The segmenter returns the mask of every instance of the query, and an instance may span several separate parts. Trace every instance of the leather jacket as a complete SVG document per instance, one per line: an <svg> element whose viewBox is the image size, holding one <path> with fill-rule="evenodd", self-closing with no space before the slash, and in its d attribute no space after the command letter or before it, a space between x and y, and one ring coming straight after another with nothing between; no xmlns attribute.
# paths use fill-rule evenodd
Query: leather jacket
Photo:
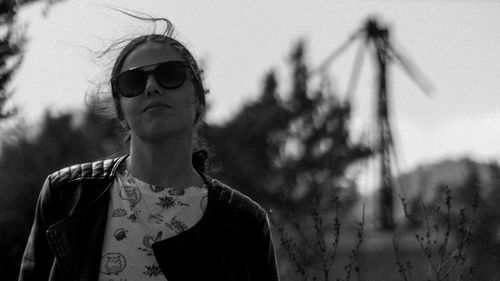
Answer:
<svg viewBox="0 0 500 281"><path fill-rule="evenodd" d="M41 280L60 281L64 280L78 281L98 279L103 241L110 195L109 191L120 163L126 156L118 158L71 166L63 169L48 176L39 195L33 225L22 260L19 281ZM185 280L279 280L267 214L259 205L247 197L214 179L202 174L207 185L208 191L208 203L205 213L199 222L191 228L173 237L153 244L153 252L165 277L170 281Z"/></svg>

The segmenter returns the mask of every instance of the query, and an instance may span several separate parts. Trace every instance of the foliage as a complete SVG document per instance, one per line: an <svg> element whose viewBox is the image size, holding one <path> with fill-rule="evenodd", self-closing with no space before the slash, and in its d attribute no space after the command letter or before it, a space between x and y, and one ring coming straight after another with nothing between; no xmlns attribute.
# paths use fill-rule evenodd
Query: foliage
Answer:
<svg viewBox="0 0 500 281"><path fill-rule="evenodd" d="M12 115L12 112L7 112L4 107L7 100L10 95L6 88L9 81L22 60L21 49L25 39L15 30L14 21L18 4L18 2L13 0L0 1L0 30L4 31L0 36L0 119L4 119Z"/></svg>
<svg viewBox="0 0 500 281"><path fill-rule="evenodd" d="M499 234L500 228L500 166L496 163L492 163L487 166L487 171L491 174L490 182L481 185L481 195L479 199L479 207L477 213L477 227L471 239L471 251L472 261L476 270L475 271L476 280L500 280L500 269L498 265L500 264L500 238ZM469 184L472 183L470 179L474 180L475 174L469 177ZM465 195L462 199L467 200Z"/></svg>
<svg viewBox="0 0 500 281"><path fill-rule="evenodd" d="M404 214L415 230L415 239L424 255L429 267L427 280L443 281L448 280L473 280L474 267L472 263L470 250L473 233L476 228L479 199L480 194L477 171L473 168L464 186L458 190L457 198L453 198L451 189L447 186L443 187L441 197L428 207L422 203L420 213L424 218L417 217L408 212L408 204L405 198L401 197ZM404 259L401 255L395 238L394 246L396 261L402 280L409 281L415 278L411 261ZM467 201L464 201L464 194L467 194ZM424 228L419 232L418 227ZM418 274L418 278L423 277Z"/></svg>
<svg viewBox="0 0 500 281"><path fill-rule="evenodd" d="M218 177L230 185L242 191L266 207L273 209L272 222L277 227L283 248L291 260L296 272L303 280L307 280L315 269L321 270L324 280L329 280L331 269L340 262L336 257L340 234L340 219L356 200L357 195L354 184L346 178L346 171L349 166L371 155L370 149L361 144L352 143L349 133L350 105L337 98L331 89L327 88L311 91L309 84L310 79L305 57L305 44L301 40L294 48L290 57L292 77L290 93L283 95L278 94L278 83L274 72L269 72L266 77L262 93L256 101L245 105L233 119L222 125L205 127L204 134L215 153L213 162L218 170ZM358 240L346 263L345 275L341 276L336 273L339 280L349 280L356 256L362 241L363 222L357 228ZM323 217L331 217L333 214L335 219L333 224L323 222ZM346 208L339 209L340 198Z"/></svg>
<svg viewBox="0 0 500 281"><path fill-rule="evenodd" d="M334 266L338 267L340 258L337 254L341 241L341 236L340 203L336 197L334 204L335 210L333 215L324 216L315 208L310 215L312 219L312 229L307 222L298 223L297 218L282 220L281 226L271 217L271 221L278 231L281 244L295 269L295 273L304 281L311 280L318 280L317 273L322 275L321 280L327 281L329 280L346 281L351 280L351 275L353 270L359 274L359 267L355 266L357 256L363 241L364 221L364 207L361 221L358 224L356 232L356 242L347 259L342 271L331 272ZM324 224L324 217L333 217L333 223ZM283 221L291 223L291 229L283 225ZM341 242L345 244L347 238L343 238Z"/></svg>
<svg viewBox="0 0 500 281"><path fill-rule="evenodd" d="M7 86L15 72L21 64L23 56L22 53L26 38L16 20L17 11L24 6L36 2L41 2L45 3L45 7L43 9L44 15L48 12L50 7L54 4L64 0L2 0L0 3L0 83L0 120L5 119L13 115L16 111L12 110L6 110L5 105L12 92L7 90Z"/></svg>
<svg viewBox="0 0 500 281"><path fill-rule="evenodd" d="M25 208L19 208L19 202L32 202L37 193L35 188L31 185L31 178L19 177L19 170L12 170L9 162L4 161L5 157L2 155L0 170L2 179L11 179L2 183L0 201L0 221L1 237L0 248L5 249L0 256L0 276L6 280L14 280L16 277L20 253L24 244L28 226L32 216L28 207L32 209L31 204L21 205ZM22 53L26 38L16 21L16 16L19 9L24 6L36 2L45 2L44 12L48 11L50 6L62 0L5 0L0 2L0 117L1 122L16 113L14 109L7 110L5 106L9 98L13 93L8 90L8 86L15 72L21 64L23 57ZM12 160L18 163L28 159L10 151ZM23 170L33 168L29 163L26 167L22 166ZM18 177L16 181L10 181L14 174ZM27 143L27 139L19 140L23 144ZM7 152L11 146L6 145ZM20 129L16 133L22 134ZM31 155L31 159L37 153Z"/></svg>
<svg viewBox="0 0 500 281"><path fill-rule="evenodd" d="M312 208L310 203L314 199L318 200L320 208L331 206L335 197L348 195L354 202L353 185L346 181L345 172L348 167L357 161L365 158L371 154L370 148L352 142L349 137L349 121L350 107L348 103L340 101L330 89L323 89L313 92L308 89L309 74L305 58L305 44L301 40L293 50L290 59L292 71L292 87L289 95L279 95L277 91L278 85L274 72L268 73L262 93L257 101L248 104L229 122L220 126L206 126L205 136L215 152L215 164L220 170L219 176L229 184L241 190L266 206L289 211L308 213Z"/></svg>
<svg viewBox="0 0 500 281"><path fill-rule="evenodd" d="M477 186L472 186L473 193L472 202L469 211L465 207L458 209L458 215L453 215L459 202L452 203L452 191L447 187L445 187L444 194L444 205L438 203L434 205L434 214L425 210L428 208L424 203L422 206L424 217L419 221L420 219L408 213L406 199L401 197L404 212L406 217L410 222L423 227L423 231L416 230L415 235L415 239L424 255L427 260L429 268L428 275L425 280L445 281L446 280L472 280L474 267L471 264L469 251L473 231L476 226L476 222L479 193ZM406 281L415 280L412 270L412 265L410 261L406 260L400 255L398 246L395 238L394 243L394 249L401 279Z"/></svg>
<svg viewBox="0 0 500 281"><path fill-rule="evenodd" d="M13 280L17 271L33 218L36 199L44 179L48 174L65 166L108 156L120 149L119 140L113 132L116 125L104 121L87 111L79 120L71 114L65 114L58 116L52 116L47 112L40 126L39 131L35 136L29 135L33 128L20 126L8 132L10 139L4 141L0 162L0 180L2 184L0 188L0 204L2 208L0 212L0 228L2 232L0 243L0 248L5 250L0 256L1 269L0 274L4 280Z"/></svg>
<svg viewBox="0 0 500 281"><path fill-rule="evenodd" d="M246 194L260 202L265 202L267 197L266 190L271 189L269 180L276 171L273 167L272 156L277 154L279 148L270 142L271 133L286 126L287 112L279 102L276 92L277 83L273 73L269 73L266 79L263 96L255 102L245 105L233 119L222 125L206 125L203 132L208 144L215 151L214 162L215 167L214 171L220 179L232 186L241 190Z"/></svg>

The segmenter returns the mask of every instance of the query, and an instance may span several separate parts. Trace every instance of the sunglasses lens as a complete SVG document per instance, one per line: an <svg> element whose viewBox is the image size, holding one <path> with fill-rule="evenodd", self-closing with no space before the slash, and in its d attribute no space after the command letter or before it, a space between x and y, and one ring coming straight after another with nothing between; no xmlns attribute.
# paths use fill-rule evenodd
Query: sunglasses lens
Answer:
<svg viewBox="0 0 500 281"><path fill-rule="evenodd" d="M186 78L188 66L184 61L170 61L168 62L161 63L152 71L156 81L163 87L169 89L177 88L183 84ZM145 71L139 68L126 71L121 73L115 82L121 95L125 97L134 97L140 94L145 88L150 71L145 72Z"/></svg>
<svg viewBox="0 0 500 281"><path fill-rule="evenodd" d="M165 88L170 88L168 89L176 88L182 85L186 78L186 73L187 67L186 63L179 61L173 61L165 63L158 66L155 71L155 78L159 84Z"/></svg>
<svg viewBox="0 0 500 281"><path fill-rule="evenodd" d="M139 70L130 70L132 71L127 71L123 73L119 78L117 82L121 94L125 97L132 97L136 96L142 92L146 83L146 76L143 71Z"/></svg>

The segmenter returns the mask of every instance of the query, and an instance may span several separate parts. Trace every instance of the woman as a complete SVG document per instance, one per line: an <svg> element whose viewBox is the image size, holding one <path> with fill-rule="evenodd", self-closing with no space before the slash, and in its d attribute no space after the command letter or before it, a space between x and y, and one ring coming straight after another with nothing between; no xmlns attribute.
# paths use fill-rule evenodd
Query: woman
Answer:
<svg viewBox="0 0 500 281"><path fill-rule="evenodd" d="M68 167L50 175L45 182L38 200L34 222L22 261L19 280L270 280L278 280L275 256L266 213L259 205L240 193L204 174L205 151L193 151L193 142L196 138L196 129L202 118L205 108L205 92L197 65L189 51L168 33L164 35L146 35L135 38L125 46L115 61L111 76L112 96L117 116L129 133L129 154L122 157Z"/></svg>

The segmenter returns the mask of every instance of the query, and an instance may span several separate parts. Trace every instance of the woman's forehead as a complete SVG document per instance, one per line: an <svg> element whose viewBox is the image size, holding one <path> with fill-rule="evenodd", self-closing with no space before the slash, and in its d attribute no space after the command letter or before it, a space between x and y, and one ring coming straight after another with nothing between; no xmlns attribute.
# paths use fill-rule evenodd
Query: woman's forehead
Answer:
<svg viewBox="0 0 500 281"><path fill-rule="evenodd" d="M148 41L138 46L128 54L123 63L120 72L124 71L131 68L140 67L166 61L173 60L184 60L177 50L167 42L156 42Z"/></svg>

